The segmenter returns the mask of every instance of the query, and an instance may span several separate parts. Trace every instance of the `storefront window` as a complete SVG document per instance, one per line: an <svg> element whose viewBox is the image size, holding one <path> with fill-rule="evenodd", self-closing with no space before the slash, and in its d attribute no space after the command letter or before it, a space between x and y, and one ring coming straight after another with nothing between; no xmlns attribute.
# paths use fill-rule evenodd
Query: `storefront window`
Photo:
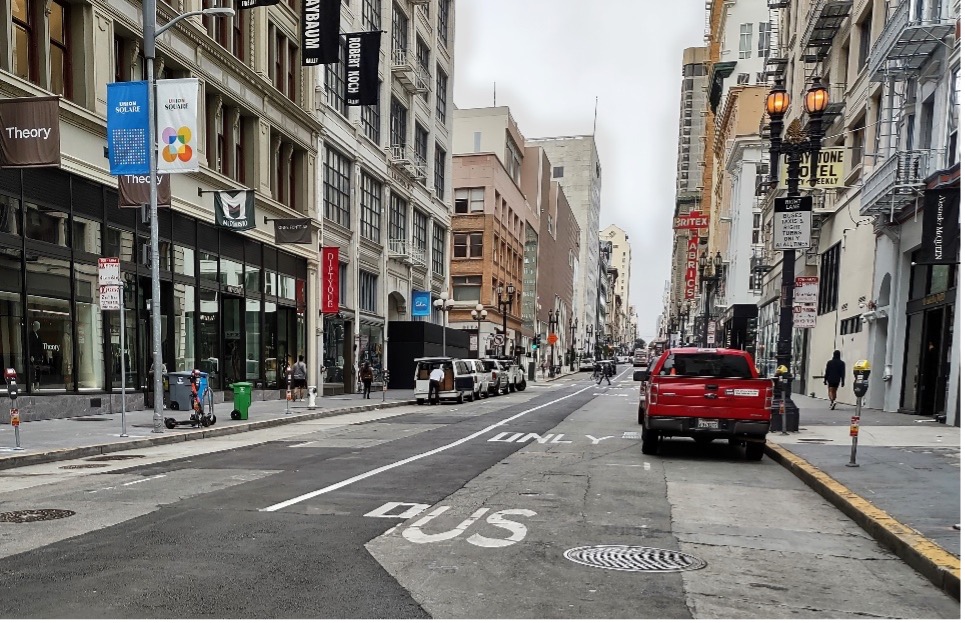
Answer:
<svg viewBox="0 0 965 623"><path fill-rule="evenodd" d="M104 252L106 257L119 257L121 261L127 262L131 262L135 261L134 254L134 249L135 245L133 232L118 229L109 227L104 242Z"/></svg>
<svg viewBox="0 0 965 623"><path fill-rule="evenodd" d="M26 213L26 224L25 229L28 238L55 245L64 247L68 246L68 233L67 229L68 213L61 211L39 206L31 203L25 203Z"/></svg>
<svg viewBox="0 0 965 623"><path fill-rule="evenodd" d="M265 301L265 308L263 330L263 335L265 374L265 378L266 386L270 388L278 388L278 366L277 336L278 320L277 306L274 302ZM267 270L265 274L269 274Z"/></svg>
<svg viewBox="0 0 965 623"><path fill-rule="evenodd" d="M222 257L220 263L220 273L221 277L220 281L223 285L240 287L244 286L244 274L242 262Z"/></svg>
<svg viewBox="0 0 965 623"><path fill-rule="evenodd" d="M99 307L97 266L89 265L75 265L76 349L77 357L77 389L101 389L105 387L103 352L103 315ZM112 315L119 315L119 312L107 312ZM66 351L63 357L68 358Z"/></svg>
<svg viewBox="0 0 965 623"><path fill-rule="evenodd" d="M189 277L194 277L196 273L195 268L195 250L190 248L179 245L175 245L174 250L174 270L175 274L181 275Z"/></svg>
<svg viewBox="0 0 965 623"><path fill-rule="evenodd" d="M360 341L359 348L358 365L368 360L377 371L382 368L382 326L362 325L359 329L359 337Z"/></svg>
<svg viewBox="0 0 965 623"><path fill-rule="evenodd" d="M218 281L219 274L218 267L218 258L216 255L202 251L198 251L200 267L200 275L201 279L209 280L214 282Z"/></svg>
<svg viewBox="0 0 965 623"><path fill-rule="evenodd" d="M265 274L264 292L268 295L278 295L278 273L266 269Z"/></svg>
<svg viewBox="0 0 965 623"><path fill-rule="evenodd" d="M0 247L0 369L13 368L17 371L19 383L27 382L21 331L23 320L23 311L20 292L21 278L20 274L21 266L19 249ZM1 388L5 391L5 385Z"/></svg>
<svg viewBox="0 0 965 623"><path fill-rule="evenodd" d="M174 354L176 371L185 371L195 369L195 330L197 314L196 315L195 287L190 285L174 283Z"/></svg>
<svg viewBox="0 0 965 623"><path fill-rule="evenodd" d="M121 352L121 325L119 312L108 313L108 322L110 329L109 360L112 388L117 389L121 387L121 370L122 362L125 367L126 387L132 389L137 386L138 358L136 354L136 294L131 286L124 289L125 318L124 353Z"/></svg>
<svg viewBox="0 0 965 623"><path fill-rule="evenodd" d="M72 245L75 251L93 254L101 254L101 223L74 215L72 223Z"/></svg>
<svg viewBox="0 0 965 623"><path fill-rule="evenodd" d="M246 380L252 381L260 378L259 369L261 342L260 300L254 299L246 299L245 322L246 366Z"/></svg>
<svg viewBox="0 0 965 623"><path fill-rule="evenodd" d="M222 390L220 374L220 337L218 302L218 293L210 290L202 290L200 297L199 348L199 369L203 372L207 372L209 376L209 386L214 390Z"/></svg>
<svg viewBox="0 0 965 623"><path fill-rule="evenodd" d="M246 264L245 269L244 280L245 289L249 295L256 294L261 292L260 276L261 272L259 267Z"/></svg>
<svg viewBox="0 0 965 623"><path fill-rule="evenodd" d="M0 195L0 233L5 233L15 235L21 235L20 204L19 199L5 195Z"/></svg>
<svg viewBox="0 0 965 623"><path fill-rule="evenodd" d="M279 370L283 374L286 366L293 364L296 359L294 333L296 325L295 318L295 309L287 307L279 306L278 319L277 351L280 364Z"/></svg>
<svg viewBox="0 0 965 623"><path fill-rule="evenodd" d="M342 321L334 318L326 318L324 328L324 366L326 367L325 378L325 383L343 383L344 351L344 325Z"/></svg>
<svg viewBox="0 0 965 623"><path fill-rule="evenodd" d="M222 316L224 341L223 374L223 387L228 388L232 383L245 379L244 363L246 354L242 337L243 322L242 311L243 299L230 296L223 296Z"/></svg>
<svg viewBox="0 0 965 623"><path fill-rule="evenodd" d="M295 278L289 275L279 274L278 277L278 296L284 298L292 300L296 299L295 284Z"/></svg>
<svg viewBox="0 0 965 623"><path fill-rule="evenodd" d="M26 263L28 296L27 301L28 356L30 361L30 387L32 391L73 389L73 336L71 331L69 262L63 259L35 256Z"/></svg>

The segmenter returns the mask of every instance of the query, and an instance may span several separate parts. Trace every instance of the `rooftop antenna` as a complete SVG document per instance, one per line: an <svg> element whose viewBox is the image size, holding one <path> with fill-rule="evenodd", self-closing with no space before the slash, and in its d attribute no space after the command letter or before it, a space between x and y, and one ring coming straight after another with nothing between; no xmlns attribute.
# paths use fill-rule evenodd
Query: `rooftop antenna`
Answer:
<svg viewBox="0 0 965 623"><path fill-rule="evenodd" d="M598 99L598 96L596 96L595 99L594 113L593 130L593 136L595 137L597 122Z"/></svg>

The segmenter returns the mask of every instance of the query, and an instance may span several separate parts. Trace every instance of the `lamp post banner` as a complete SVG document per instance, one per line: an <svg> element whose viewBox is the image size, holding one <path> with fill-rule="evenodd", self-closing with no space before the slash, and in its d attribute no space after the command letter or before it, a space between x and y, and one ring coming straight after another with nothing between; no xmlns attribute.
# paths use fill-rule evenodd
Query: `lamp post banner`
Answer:
<svg viewBox="0 0 965 623"><path fill-rule="evenodd" d="M338 313L340 304L340 274L339 247L323 247L321 253L321 313Z"/></svg>
<svg viewBox="0 0 965 623"><path fill-rule="evenodd" d="M373 105L378 103L379 87L378 71L379 67L379 55L381 31L346 34L347 53L345 89L345 98L347 106L354 106Z"/></svg>
<svg viewBox="0 0 965 623"><path fill-rule="evenodd" d="M774 237L773 242L775 250L783 250L806 249L811 246L811 236L812 198L808 196L778 198L775 200L774 215Z"/></svg>
<svg viewBox="0 0 965 623"><path fill-rule="evenodd" d="M252 230L255 226L254 190L238 190L236 191L223 191L215 192L214 208L217 227L239 231Z"/></svg>
<svg viewBox="0 0 965 623"><path fill-rule="evenodd" d="M312 240L311 219L306 218L302 219L276 219L274 222L275 244L311 244Z"/></svg>
<svg viewBox="0 0 965 623"><path fill-rule="evenodd" d="M426 317L430 316L431 296L429 291L425 291L413 290L412 295L412 317Z"/></svg>
<svg viewBox="0 0 965 623"><path fill-rule="evenodd" d="M340 9L342 0L302 0L302 6L300 26L301 30L301 43L302 65L307 66L335 63L339 62L339 43Z"/></svg>
<svg viewBox="0 0 965 623"><path fill-rule="evenodd" d="M119 203L120 208L139 208L150 203L150 178L146 175L118 175ZM157 179L157 203L159 207L171 208L171 191L170 176L158 174Z"/></svg>
<svg viewBox="0 0 965 623"><path fill-rule="evenodd" d="M148 81L143 81L107 83L107 134L110 174L115 175L148 175L150 171L150 148L148 102Z"/></svg>
<svg viewBox="0 0 965 623"><path fill-rule="evenodd" d="M158 148L157 169L159 173L183 173L199 171L199 162L197 152L199 133L197 108L198 102L199 82L197 78L158 80L156 90L156 121Z"/></svg>
<svg viewBox="0 0 965 623"><path fill-rule="evenodd" d="M925 190L922 228L921 249L917 263L922 264L953 264L957 262L959 239L959 214L960 188L955 188Z"/></svg>
<svg viewBox="0 0 965 623"><path fill-rule="evenodd" d="M12 98L0 100L0 168L23 168L53 166L59 166L61 162L61 151L59 109L59 96L44 96L42 97Z"/></svg>

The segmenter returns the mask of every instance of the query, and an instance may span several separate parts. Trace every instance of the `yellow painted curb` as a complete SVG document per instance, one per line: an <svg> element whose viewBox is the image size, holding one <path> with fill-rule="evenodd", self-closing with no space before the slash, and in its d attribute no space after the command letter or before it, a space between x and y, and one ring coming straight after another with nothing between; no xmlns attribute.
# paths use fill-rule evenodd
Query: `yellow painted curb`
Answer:
<svg viewBox="0 0 965 623"><path fill-rule="evenodd" d="M843 512L858 523L864 530L947 593L960 600L960 559L917 531L895 519L886 512L852 491L826 473L781 445L768 441L764 449L770 457L785 467Z"/></svg>

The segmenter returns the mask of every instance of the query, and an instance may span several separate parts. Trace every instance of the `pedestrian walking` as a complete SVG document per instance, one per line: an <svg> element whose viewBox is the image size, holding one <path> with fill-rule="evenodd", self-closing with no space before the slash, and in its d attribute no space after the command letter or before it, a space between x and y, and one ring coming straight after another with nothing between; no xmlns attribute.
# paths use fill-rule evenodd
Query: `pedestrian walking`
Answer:
<svg viewBox="0 0 965 623"><path fill-rule="evenodd" d="M545 376L546 361L545 360L541 360L540 364L541 376Z"/></svg>
<svg viewBox="0 0 965 623"><path fill-rule="evenodd" d="M830 401L830 409L834 409L836 405L837 391L838 387L844 382L846 373L846 367L844 362L841 358L841 354L839 350L835 350L831 359L827 361L824 378L824 383L828 388L828 397Z"/></svg>
<svg viewBox="0 0 965 623"><path fill-rule="evenodd" d="M444 373L441 367L436 367L430 372L429 379L429 389L428 400L430 404L437 404L439 401L439 394L442 380L444 379ZM434 394L435 399L432 398Z"/></svg>
<svg viewBox="0 0 965 623"><path fill-rule="evenodd" d="M610 380L611 376L611 368L609 362L603 362L601 369L600 377L597 383L599 386L604 378L607 380L608 386L612 384Z"/></svg>
<svg viewBox="0 0 965 623"><path fill-rule="evenodd" d="M292 374L293 388L297 401L303 401L307 390L307 366L304 361L304 355L299 355L298 360L292 368Z"/></svg>
<svg viewBox="0 0 965 623"><path fill-rule="evenodd" d="M367 399L370 398L370 392L372 383L374 376L373 370L369 361L365 361L359 373L359 378L363 387L363 398Z"/></svg>

